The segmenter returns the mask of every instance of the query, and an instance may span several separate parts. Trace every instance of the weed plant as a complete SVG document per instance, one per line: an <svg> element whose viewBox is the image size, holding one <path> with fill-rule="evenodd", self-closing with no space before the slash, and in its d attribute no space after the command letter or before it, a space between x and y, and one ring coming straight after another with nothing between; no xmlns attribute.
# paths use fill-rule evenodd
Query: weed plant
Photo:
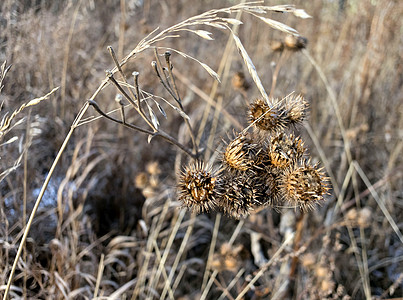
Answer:
<svg viewBox="0 0 403 300"><path fill-rule="evenodd" d="M398 1L293 1L294 6L269 2L195 1L11 1L0 2L0 168L0 299L382 299L403 297L402 174L402 73L401 62L403 5Z"/></svg>

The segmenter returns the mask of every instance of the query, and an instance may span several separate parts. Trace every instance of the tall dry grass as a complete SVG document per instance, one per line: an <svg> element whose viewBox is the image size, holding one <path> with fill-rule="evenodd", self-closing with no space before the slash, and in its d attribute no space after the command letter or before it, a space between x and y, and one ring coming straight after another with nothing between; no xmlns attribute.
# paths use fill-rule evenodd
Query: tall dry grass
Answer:
<svg viewBox="0 0 403 300"><path fill-rule="evenodd" d="M102 118L91 107L74 128L38 206L11 283L10 298L47 299L54 298L147 299L325 299L399 298L403 296L401 221L402 207L402 76L401 47L403 5L399 1L295 2L296 7L304 9L313 18L301 19L289 14L270 13L264 16L296 29L309 41L302 51L274 51L271 46L287 36L249 14L236 12L231 16L244 22L236 29L231 26L254 65L261 84L259 89L233 39L224 31L202 27L197 29L213 32L214 41L205 40L192 32L180 32L181 38L166 39L157 45L179 50L206 64L220 76L220 84L199 63L171 51L174 74L184 113L190 118L187 126L175 101L161 84L150 63L155 59L154 51L147 50L122 66L129 84L133 85L132 72L139 71L138 83L141 90L163 97L171 104L155 98L167 115L166 119L153 101L149 102L163 130L193 154L194 148L189 131L190 126L202 158L207 161L216 158L228 133L245 127L247 104L265 92L279 98L294 92L302 93L310 105L309 119L299 131L314 161L322 161L334 189L323 205L313 212L303 213L291 209L277 210L265 209L239 222L217 213L194 215L180 209L176 194L176 173L187 159L184 152L157 137L147 141L147 136ZM0 5L0 62L12 65L1 82L1 116L10 116L21 107L60 86L49 98L22 111L11 120L9 131L0 139L1 189L0 214L0 293L3 297L26 224L46 176L81 107L97 90L106 70L116 67L106 47L111 45L119 61L158 26L163 30L188 18L211 9L235 5L233 1L206 1L201 4L188 1L143 1L16 2L5 0ZM108 84L94 99L99 107L121 121L120 105L115 102L116 87ZM144 129L149 125L136 111L125 107L125 120ZM244 75L245 84L232 86L232 77L239 72ZM116 79L123 85L118 69L114 69ZM154 124L145 105L148 118Z"/></svg>

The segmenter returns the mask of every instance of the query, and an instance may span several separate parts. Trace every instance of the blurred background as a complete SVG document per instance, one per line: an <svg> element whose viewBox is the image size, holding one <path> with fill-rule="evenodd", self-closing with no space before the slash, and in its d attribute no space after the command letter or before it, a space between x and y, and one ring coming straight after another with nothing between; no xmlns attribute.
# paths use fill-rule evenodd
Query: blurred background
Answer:
<svg viewBox="0 0 403 300"><path fill-rule="evenodd" d="M299 18L291 14L271 12L264 16L294 27L304 38L304 48L291 50L284 46L287 34L272 28L250 14L230 14L243 22L236 30L265 88L273 97L282 98L294 92L302 95L310 104L308 120L295 131L304 139L314 162L320 162L333 185L325 202L315 210L305 213L289 208L266 209L238 222L218 213L194 215L180 208L175 189L177 174L189 159L179 149L158 137L149 143L145 134L125 128L103 118L91 107L73 134L54 173L36 216L14 278L11 298L44 299L129 299L235 299L250 284L242 299L390 299L403 297L403 188L403 90L403 3L399 1L374 0L316 1L265 1L264 5L294 4L313 18ZM157 27L161 30L209 10L237 5L240 1L141 0L101 1L4 1L0 5L0 63L11 67L3 78L0 99L2 120L31 99L43 96L56 87L61 87L47 99L21 112L0 140L0 296L4 290L24 227L49 169L79 110L98 88L114 64L106 48L110 44L120 61ZM199 63L173 52L171 56L178 90L207 162L213 161L229 136L247 126L247 105L260 95L228 31L204 26L195 27L212 32L211 42L190 32L180 32L180 38L167 38L156 45L179 50L206 64L220 75L221 83L217 83ZM133 71L139 72L139 86L143 91L170 99L150 64L155 58L151 48L130 59L122 70L130 77ZM162 129L185 145L191 146L189 134L181 116L163 101L159 101L167 118L153 104ZM106 112L118 109L115 99L118 90L109 84L96 96L95 101ZM146 127L145 122L131 109L125 117L133 124ZM292 231L296 234L291 243L276 253Z"/></svg>

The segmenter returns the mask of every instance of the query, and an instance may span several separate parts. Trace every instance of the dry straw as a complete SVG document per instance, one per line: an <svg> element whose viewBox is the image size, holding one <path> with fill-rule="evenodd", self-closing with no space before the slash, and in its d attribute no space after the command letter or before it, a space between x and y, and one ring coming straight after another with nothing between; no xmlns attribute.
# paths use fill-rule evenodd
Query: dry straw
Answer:
<svg viewBox="0 0 403 300"><path fill-rule="evenodd" d="M112 48L107 47L115 66L106 72L106 77L88 100L81 107L50 169L37 198L23 235L12 267L4 294L4 299L8 297L14 274L29 232L40 203L55 169L67 146L73 133L77 127L88 123L92 119L82 120L91 105L101 116L116 123L131 129L147 134L149 143L153 138L161 137L177 147L194 159L198 158L200 154L188 116L184 111L172 71L169 51L164 54L165 62L161 63L159 51L165 52L167 48L159 45L168 38L178 38L181 32L190 32L206 40L211 40L211 33L203 29L195 29L196 26L208 27L212 29L229 30L252 78L266 103L271 109L276 107L271 102L263 86L252 61L238 36L230 29L230 25L241 24L239 20L229 17L233 13L243 12L256 17L271 27L293 35L298 36L298 32L286 25L262 16L268 12L276 12L291 13L298 17L304 18L309 17L306 13L289 5L263 6L260 1L240 4L227 8L212 10L188 19L161 31L157 28L139 42L137 46L125 57L119 62ZM152 95L141 89L138 83L141 72L134 73L131 84L121 68L130 60L135 59L143 52L150 49L155 51L155 60L152 64L162 84L174 101L171 103L166 99ZM200 164L193 167L189 167L182 176L189 176L182 187L187 189L189 195L182 195L182 199L186 199L187 203L203 203L197 206L196 211L204 211L212 206L215 183L219 180ZM157 101L163 101L180 114L187 126L192 142L192 148L190 149L162 129L157 114L150 103L153 102L159 109L161 114L165 117L165 113ZM249 178L237 177L230 180L235 183L231 186L234 190L234 195L242 195L246 199L242 202L230 202L237 206L235 217L244 216L249 212L250 206L261 202L256 201L259 190ZM104 112L95 100L101 92L107 85L113 85L122 96L118 100L117 104L121 113L121 120L111 117L109 112ZM129 123L125 117L127 107L124 102L129 103L131 108L143 119L146 125L145 127ZM198 63L215 79L219 81L219 76L211 67L195 58L175 49L170 50ZM2 127L8 127L10 117L2 122ZM196 180L190 178L197 173L200 179ZM35 103L42 100L38 98Z"/></svg>

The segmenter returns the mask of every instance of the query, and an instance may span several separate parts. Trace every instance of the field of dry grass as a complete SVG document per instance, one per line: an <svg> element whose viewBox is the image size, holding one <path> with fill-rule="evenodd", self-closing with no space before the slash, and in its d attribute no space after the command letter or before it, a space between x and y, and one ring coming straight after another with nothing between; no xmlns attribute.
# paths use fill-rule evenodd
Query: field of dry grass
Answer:
<svg viewBox="0 0 403 300"><path fill-rule="evenodd" d="M0 299L8 292L8 299L402 299L403 295L403 64L403 2L379 0L323 1L268 1L251 4L234 0L206 1L177 0L29 1L4 0L0 4L0 252ZM245 218L238 220L216 211L198 214L181 207L176 187L184 166L199 159L216 167L229 140L248 125L247 108L257 98L270 99L300 94L310 105L306 121L292 129L304 142L312 162L324 167L331 188L314 210L301 210L285 203L253 211ZM284 43L294 28L303 38L301 47L292 50ZM255 6L286 5L303 10L312 17L305 19L302 11L283 6L263 11ZM232 6L236 8L188 19L211 10Z"/></svg>

